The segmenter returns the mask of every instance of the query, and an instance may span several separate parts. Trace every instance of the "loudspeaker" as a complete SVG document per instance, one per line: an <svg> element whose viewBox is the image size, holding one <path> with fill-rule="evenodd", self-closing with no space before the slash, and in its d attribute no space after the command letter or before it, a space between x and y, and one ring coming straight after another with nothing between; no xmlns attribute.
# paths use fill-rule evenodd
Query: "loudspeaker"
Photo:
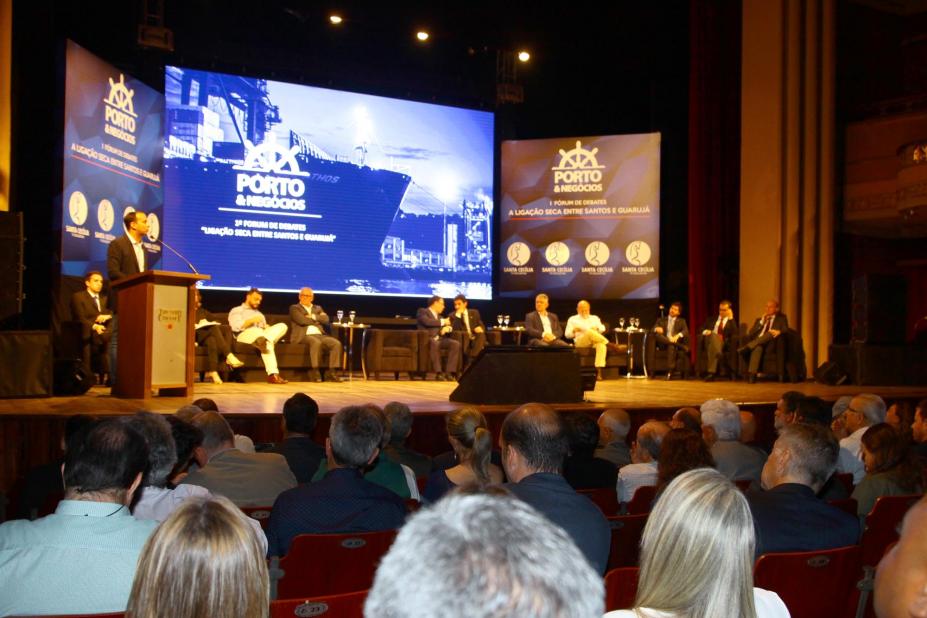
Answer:
<svg viewBox="0 0 927 618"><path fill-rule="evenodd" d="M65 359L56 360L54 364L54 395L59 396L70 396L83 395L95 384L95 376L91 373L87 372L80 359Z"/></svg>
<svg viewBox="0 0 927 618"><path fill-rule="evenodd" d="M851 383L861 385L923 385L927 380L927 350L913 346L901 345L874 345L853 343L848 345L831 345L829 358L848 374Z"/></svg>
<svg viewBox="0 0 927 618"><path fill-rule="evenodd" d="M906 334L906 282L904 277L895 275L879 275L869 274L857 278L852 283L852 312L851 343L868 343L889 344L904 343Z"/></svg>
<svg viewBox="0 0 927 618"><path fill-rule="evenodd" d="M51 334L47 331L0 331L0 361L3 365L3 371L0 371L0 398L19 397L46 397L52 395L52 355Z"/></svg>
<svg viewBox="0 0 927 618"><path fill-rule="evenodd" d="M578 356L569 348L526 347L518 346L491 346L485 348L461 376L457 388L450 394L449 401L479 404L520 404L528 402L561 403L575 403L583 401L583 383Z"/></svg>
<svg viewBox="0 0 927 618"><path fill-rule="evenodd" d="M828 361L821 364L814 372L814 378L816 382L831 385L840 385L847 381L848 375L840 367L836 362Z"/></svg>
<svg viewBox="0 0 927 618"><path fill-rule="evenodd" d="M22 313L23 277L23 221L21 213L0 212L0 324Z"/></svg>

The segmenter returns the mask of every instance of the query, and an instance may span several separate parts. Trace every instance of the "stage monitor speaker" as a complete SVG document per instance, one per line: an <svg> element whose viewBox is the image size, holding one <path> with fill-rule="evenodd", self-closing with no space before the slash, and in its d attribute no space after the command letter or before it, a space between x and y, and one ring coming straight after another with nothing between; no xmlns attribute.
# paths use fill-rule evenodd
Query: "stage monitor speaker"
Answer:
<svg viewBox="0 0 927 618"><path fill-rule="evenodd" d="M54 364L54 395L59 396L73 396L85 394L95 383L95 376L85 369L81 360L65 358L56 360Z"/></svg>
<svg viewBox="0 0 927 618"><path fill-rule="evenodd" d="M821 364L814 372L814 378L816 382L831 385L840 385L846 382L848 378L847 373L841 369L836 362L828 361Z"/></svg>
<svg viewBox="0 0 927 618"><path fill-rule="evenodd" d="M861 385L891 386L896 385L923 385L925 381L925 351L912 346L902 345L878 345L853 343L848 345L831 345L829 358L848 374L850 383Z"/></svg>
<svg viewBox="0 0 927 618"><path fill-rule="evenodd" d="M559 403L575 403L583 401L583 383L578 356L569 348L526 347L518 346L491 346L483 349L480 354L461 376L457 388L450 394L449 401L479 404L520 404L528 402Z"/></svg>
<svg viewBox="0 0 927 618"><path fill-rule="evenodd" d="M905 342L906 332L906 281L904 277L896 275L883 275L869 274L856 278L852 283L852 322L851 343L899 344Z"/></svg>
<svg viewBox="0 0 927 618"><path fill-rule="evenodd" d="M23 279L23 221L21 213L0 212L0 324L20 315L22 311Z"/></svg>
<svg viewBox="0 0 927 618"><path fill-rule="evenodd" d="M0 373L0 398L21 397L46 397L52 395L52 354L51 335L49 331L0 331L0 359L2 359L4 369Z"/></svg>

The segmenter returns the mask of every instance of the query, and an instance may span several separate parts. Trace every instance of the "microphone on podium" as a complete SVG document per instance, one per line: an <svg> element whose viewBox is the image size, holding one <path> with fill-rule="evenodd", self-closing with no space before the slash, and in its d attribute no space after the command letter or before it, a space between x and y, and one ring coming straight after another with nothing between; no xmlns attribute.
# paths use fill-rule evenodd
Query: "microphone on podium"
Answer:
<svg viewBox="0 0 927 618"><path fill-rule="evenodd" d="M169 250L174 254L180 258L191 270L195 274L199 275L200 274L194 266L188 259L175 249L168 244L162 239L158 239L157 242L159 243Z"/></svg>
<svg viewBox="0 0 927 618"><path fill-rule="evenodd" d="M665 317L664 312L665 306L662 304L660 304L659 306L660 314L660 318Z"/></svg>

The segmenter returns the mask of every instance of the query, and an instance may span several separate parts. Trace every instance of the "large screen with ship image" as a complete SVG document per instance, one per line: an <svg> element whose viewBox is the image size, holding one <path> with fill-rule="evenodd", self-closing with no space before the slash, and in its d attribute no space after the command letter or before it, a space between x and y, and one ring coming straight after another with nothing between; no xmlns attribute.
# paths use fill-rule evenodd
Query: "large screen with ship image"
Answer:
<svg viewBox="0 0 927 618"><path fill-rule="evenodd" d="M307 285L319 292L403 296L453 295L461 292L474 299L492 298L493 143L494 116L487 112L169 66L165 78L164 198L165 240L203 273L211 275L206 288L293 291ZM187 270L180 258L164 251L165 269Z"/></svg>

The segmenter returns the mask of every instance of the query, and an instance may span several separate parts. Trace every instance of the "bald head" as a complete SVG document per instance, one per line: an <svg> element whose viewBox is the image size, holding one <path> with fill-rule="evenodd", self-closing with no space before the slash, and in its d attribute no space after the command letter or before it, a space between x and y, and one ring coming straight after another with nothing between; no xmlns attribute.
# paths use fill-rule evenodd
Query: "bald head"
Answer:
<svg viewBox="0 0 927 618"><path fill-rule="evenodd" d="M691 407L684 407L677 410L673 415L670 425L671 429L681 429L683 428L691 430L697 433L701 433L701 413L697 408Z"/></svg>
<svg viewBox="0 0 927 618"><path fill-rule="evenodd" d="M637 463L644 463L648 461L656 461L658 460L663 439L670 429L667 423L660 421L648 421L641 426L638 430L635 451L633 455Z"/></svg>
<svg viewBox="0 0 927 618"><path fill-rule="evenodd" d="M521 406L509 414L503 422L501 433L502 447L516 450L527 468L533 472L547 472L560 473L564 459L569 447L565 423L554 409L543 403L529 403Z"/></svg>
<svg viewBox="0 0 927 618"><path fill-rule="evenodd" d="M618 408L610 408L602 412L599 417L597 422L600 432L600 444L605 445L618 442L624 442L630 429L630 418L628 414L624 409Z"/></svg>

